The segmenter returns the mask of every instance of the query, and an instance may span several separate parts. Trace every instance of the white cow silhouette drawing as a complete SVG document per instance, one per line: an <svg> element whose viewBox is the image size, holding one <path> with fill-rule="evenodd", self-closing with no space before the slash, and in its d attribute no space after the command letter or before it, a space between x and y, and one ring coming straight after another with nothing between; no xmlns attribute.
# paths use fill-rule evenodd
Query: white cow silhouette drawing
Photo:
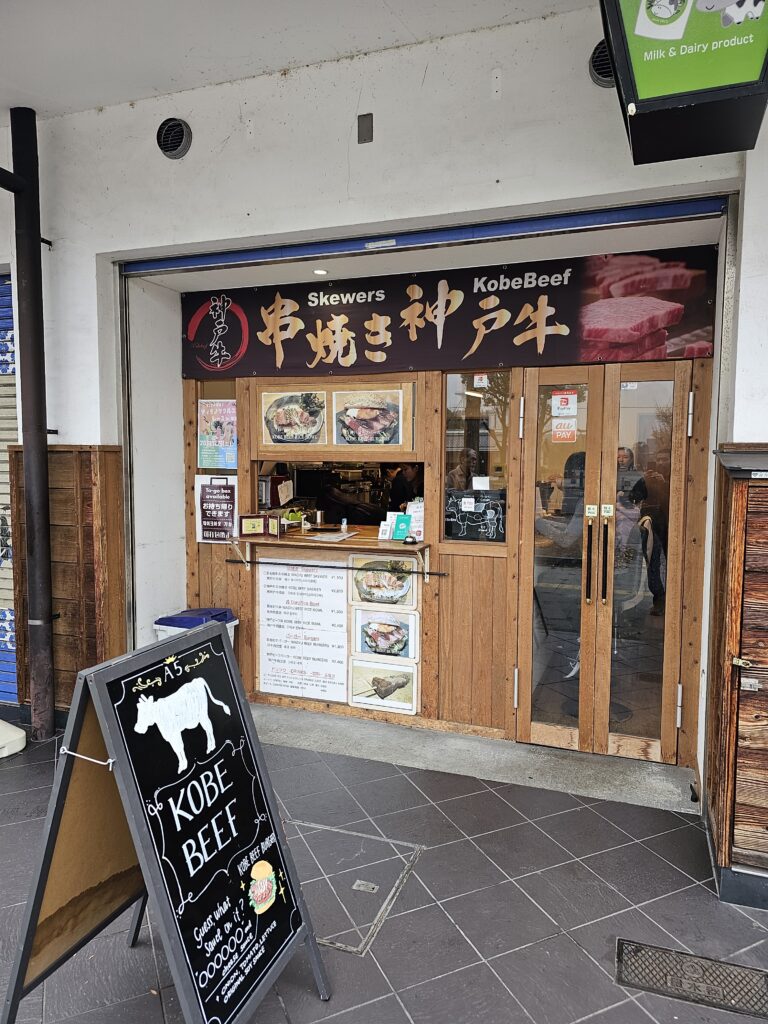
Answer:
<svg viewBox="0 0 768 1024"><path fill-rule="evenodd" d="M207 741L206 754L213 751L215 743L212 725L208 709L208 699L225 710L227 715L231 714L229 707L223 702L214 698L204 677L196 677L183 685L177 692L167 697L155 700L153 696L143 695L139 697L137 708L137 718L134 731L144 735L152 724L157 726L161 735L172 748L179 761L178 773L183 772L188 767L182 731L202 727L206 733Z"/></svg>

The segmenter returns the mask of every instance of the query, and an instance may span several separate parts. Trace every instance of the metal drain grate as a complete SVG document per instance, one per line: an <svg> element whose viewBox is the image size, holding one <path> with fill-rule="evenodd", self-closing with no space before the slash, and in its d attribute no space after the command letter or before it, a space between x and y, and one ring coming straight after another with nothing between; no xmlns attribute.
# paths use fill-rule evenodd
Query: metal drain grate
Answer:
<svg viewBox="0 0 768 1024"><path fill-rule="evenodd" d="M617 938L616 979L618 984L648 991L675 998L768 1020L768 972L753 968L719 961L677 951Z"/></svg>

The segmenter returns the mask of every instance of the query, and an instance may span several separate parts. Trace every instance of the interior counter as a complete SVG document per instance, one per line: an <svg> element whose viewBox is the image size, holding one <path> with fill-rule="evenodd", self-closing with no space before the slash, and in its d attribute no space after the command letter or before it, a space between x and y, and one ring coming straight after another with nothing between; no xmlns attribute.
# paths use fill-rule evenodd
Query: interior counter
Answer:
<svg viewBox="0 0 768 1024"><path fill-rule="evenodd" d="M286 549L291 548L293 552L301 548L339 552L359 551L391 555L396 554L403 556L416 554L425 550L429 545L423 542L408 545L401 541L379 541L378 536L378 528L374 526L353 526L348 529L349 537L339 541L322 540L322 533L314 533L310 530L303 532L299 529L292 529L281 537L265 536L242 537L235 543L242 544L249 544L254 548L269 547L275 549Z"/></svg>

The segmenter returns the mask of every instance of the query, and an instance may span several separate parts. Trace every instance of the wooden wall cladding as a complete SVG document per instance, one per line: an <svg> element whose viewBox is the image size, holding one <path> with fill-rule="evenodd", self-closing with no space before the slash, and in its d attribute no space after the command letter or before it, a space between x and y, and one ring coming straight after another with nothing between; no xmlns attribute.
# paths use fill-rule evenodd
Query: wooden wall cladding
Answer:
<svg viewBox="0 0 768 1024"><path fill-rule="evenodd" d="M440 566L449 575L441 581L439 610L440 638L439 718L446 720L501 730L505 729L507 660L507 559L503 558L442 554Z"/></svg>
<svg viewBox="0 0 768 1024"><path fill-rule="evenodd" d="M707 811L718 865L725 868L742 865L768 869L768 481L733 476L719 465L716 504L713 578L720 582L713 590L711 617L713 622L707 736ZM728 446L729 450L739 452L742 446Z"/></svg>
<svg viewBox="0 0 768 1024"><path fill-rule="evenodd" d="M55 616L53 626L55 701L57 709L69 707L77 672L126 652L125 561L122 452L118 446L49 446L49 501L51 532L53 612ZM20 703L29 702L26 619L27 614L23 447L9 446L13 542L15 554L14 595L17 626L17 665Z"/></svg>
<svg viewBox="0 0 768 1024"><path fill-rule="evenodd" d="M763 868L768 867L768 487L752 481L748 487L745 540L741 635L741 657L751 662L753 667L740 669L736 747L735 793L733 817L733 861ZM760 687L754 691L746 689L747 685Z"/></svg>

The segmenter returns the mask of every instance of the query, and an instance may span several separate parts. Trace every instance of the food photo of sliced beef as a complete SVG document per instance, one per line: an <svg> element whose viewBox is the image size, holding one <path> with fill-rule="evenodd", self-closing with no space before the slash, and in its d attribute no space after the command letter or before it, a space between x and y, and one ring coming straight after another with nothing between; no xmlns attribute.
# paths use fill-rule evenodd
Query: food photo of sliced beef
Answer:
<svg viewBox="0 0 768 1024"><path fill-rule="evenodd" d="M607 286L611 297L621 297L665 291L679 291L688 290L697 284L704 285L707 273L703 270L692 270L680 264L664 264L657 268L640 272L628 277L623 277Z"/></svg>
<svg viewBox="0 0 768 1024"><path fill-rule="evenodd" d="M712 356L714 347L712 342L698 342L686 345L683 354L683 358L704 358Z"/></svg>
<svg viewBox="0 0 768 1024"><path fill-rule="evenodd" d="M650 296L633 296L622 298L601 299L589 304L582 309L580 317L580 332L583 341L616 344L637 342L650 333L677 324L682 318L685 306Z"/></svg>
<svg viewBox="0 0 768 1024"><path fill-rule="evenodd" d="M584 279L586 283L593 286L602 284L606 277L634 272L656 266L662 261L657 257L643 254L629 253L616 255L589 257L586 266Z"/></svg>
<svg viewBox="0 0 768 1024"><path fill-rule="evenodd" d="M399 433L400 415L398 406L386 400L382 395L374 393L352 393L347 399L337 417L341 436L348 444L386 444L392 442Z"/></svg>
<svg viewBox="0 0 768 1024"><path fill-rule="evenodd" d="M650 353L663 347L666 357L666 344L668 333L665 328L652 332L635 342L628 343L602 342L586 342L582 344L581 353L582 359L586 361L611 362L617 362L647 359L651 358Z"/></svg>

